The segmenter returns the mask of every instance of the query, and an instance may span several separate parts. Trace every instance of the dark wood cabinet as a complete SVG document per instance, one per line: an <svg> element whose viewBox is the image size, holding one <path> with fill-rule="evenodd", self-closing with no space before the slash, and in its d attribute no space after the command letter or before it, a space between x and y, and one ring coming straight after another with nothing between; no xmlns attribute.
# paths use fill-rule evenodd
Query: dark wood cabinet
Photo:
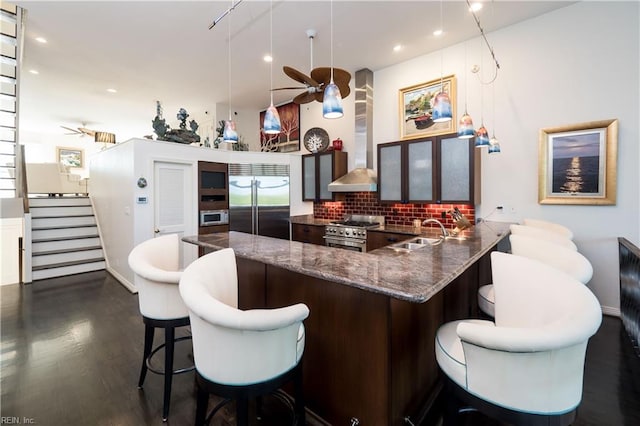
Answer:
<svg viewBox="0 0 640 426"><path fill-rule="evenodd" d="M386 232L382 231L370 230L367 233L367 251L370 251L411 238L413 235L398 233Z"/></svg>
<svg viewBox="0 0 640 426"><path fill-rule="evenodd" d="M310 243L320 245L326 245L323 237L325 233L325 229L324 225L297 224L293 223L292 226L292 240L306 243Z"/></svg>
<svg viewBox="0 0 640 426"><path fill-rule="evenodd" d="M310 154L302 156L303 197L303 201L334 201L345 195L343 194L330 193L328 189L328 184L347 173L347 153L342 151L335 151L333 150L316 154Z"/></svg>
<svg viewBox="0 0 640 426"><path fill-rule="evenodd" d="M198 161L198 224L200 224L200 212L212 210L228 210L229 206L228 167L227 163L221 163L202 161ZM220 224L222 225L199 226L198 233L201 235L218 232L229 232L229 224Z"/></svg>
<svg viewBox="0 0 640 426"><path fill-rule="evenodd" d="M378 197L380 202L407 203L455 203L474 204L479 202L480 174L480 155L476 152L472 140L458 139L456 132L427 138L387 143L378 145Z"/></svg>

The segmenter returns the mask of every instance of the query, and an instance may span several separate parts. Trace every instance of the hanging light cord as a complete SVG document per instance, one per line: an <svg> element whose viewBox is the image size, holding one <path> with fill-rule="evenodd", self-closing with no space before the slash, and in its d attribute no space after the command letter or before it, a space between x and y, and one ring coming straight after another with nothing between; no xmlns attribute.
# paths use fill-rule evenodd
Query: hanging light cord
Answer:
<svg viewBox="0 0 640 426"><path fill-rule="evenodd" d="M466 0L466 2L476 23L480 33L490 53L495 64L495 72L493 77L490 81L486 82L482 82L480 79L481 84L490 84L494 82L497 77L498 71L501 68L498 62L493 49L488 40L482 27L478 17L477 17L476 13L471 10L471 5L469 0Z"/></svg>
<svg viewBox="0 0 640 426"><path fill-rule="evenodd" d="M443 81L443 49L442 47L440 51L441 55L441 71L440 92L444 92ZM443 2L444 1L440 0L440 31L443 31Z"/></svg>
<svg viewBox="0 0 640 426"><path fill-rule="evenodd" d="M228 24L228 99L229 117L229 121L233 120L232 119L231 108L231 20L229 17ZM232 1L232 7L227 11L225 15L229 13L234 8L233 4L233 0Z"/></svg>
<svg viewBox="0 0 640 426"><path fill-rule="evenodd" d="M330 42L331 48L330 46L331 62L331 72L330 83L333 83L334 72L333 67L333 0L331 0L330 5Z"/></svg>
<svg viewBox="0 0 640 426"><path fill-rule="evenodd" d="M270 97L271 105L273 105L273 63L274 59L273 48L273 22L272 5L273 1L270 0L270 54L271 58L270 67Z"/></svg>

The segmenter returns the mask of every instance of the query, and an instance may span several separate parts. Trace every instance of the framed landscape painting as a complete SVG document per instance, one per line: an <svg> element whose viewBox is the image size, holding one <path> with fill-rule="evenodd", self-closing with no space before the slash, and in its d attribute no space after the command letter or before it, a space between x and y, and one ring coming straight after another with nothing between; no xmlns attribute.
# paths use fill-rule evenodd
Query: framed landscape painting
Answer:
<svg viewBox="0 0 640 426"><path fill-rule="evenodd" d="M83 150L79 148L56 147L57 155L57 159L58 163L71 168L84 168L84 159Z"/></svg>
<svg viewBox="0 0 640 426"><path fill-rule="evenodd" d="M259 116L260 122L260 147L262 152L291 152L300 150L300 105L292 102L278 106L276 108L280 117L282 131L278 134L273 135L264 133L264 119L266 110L261 112Z"/></svg>
<svg viewBox="0 0 640 426"><path fill-rule="evenodd" d="M540 130L539 149L539 204L610 205L616 205L617 152L618 120L612 119L544 129Z"/></svg>
<svg viewBox="0 0 640 426"><path fill-rule="evenodd" d="M399 90L400 132L401 139L413 139L422 137L456 132L457 117L456 112L456 106L457 102L456 93L456 83L454 74L423 83L404 88ZM435 123L431 118L433 109L433 101L436 95L442 90L449 95L451 104L453 119L446 122Z"/></svg>

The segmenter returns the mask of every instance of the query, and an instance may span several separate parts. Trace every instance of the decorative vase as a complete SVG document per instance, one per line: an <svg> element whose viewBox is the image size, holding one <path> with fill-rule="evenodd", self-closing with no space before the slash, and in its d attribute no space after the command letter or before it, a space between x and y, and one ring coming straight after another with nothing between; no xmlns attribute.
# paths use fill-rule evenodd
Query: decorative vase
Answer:
<svg viewBox="0 0 640 426"><path fill-rule="evenodd" d="M332 143L333 148L337 151L341 151L343 146L343 143L341 139L339 138L338 138L332 141Z"/></svg>

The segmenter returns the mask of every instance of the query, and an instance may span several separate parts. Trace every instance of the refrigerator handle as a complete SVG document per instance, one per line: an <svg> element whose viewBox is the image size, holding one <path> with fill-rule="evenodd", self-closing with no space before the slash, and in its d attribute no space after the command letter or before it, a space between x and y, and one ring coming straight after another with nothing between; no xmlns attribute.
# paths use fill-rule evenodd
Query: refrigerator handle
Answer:
<svg viewBox="0 0 640 426"><path fill-rule="evenodd" d="M252 178L251 185L251 216L252 230L252 234L258 234L258 196L257 191L258 189L257 184L257 180L254 178Z"/></svg>

